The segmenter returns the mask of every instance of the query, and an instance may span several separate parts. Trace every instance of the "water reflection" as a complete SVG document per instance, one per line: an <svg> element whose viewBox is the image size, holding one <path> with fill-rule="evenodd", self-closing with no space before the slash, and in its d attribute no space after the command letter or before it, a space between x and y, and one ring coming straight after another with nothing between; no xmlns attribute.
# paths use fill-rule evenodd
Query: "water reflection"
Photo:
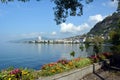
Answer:
<svg viewBox="0 0 120 80"><path fill-rule="evenodd" d="M49 45L43 44L34 44L37 46L37 50L39 54L41 54L42 57L44 55L51 59L53 59L57 57L57 58L61 59L62 58L71 59L70 53L73 51L75 51L75 57L86 57L93 54L93 48L91 47L87 48L86 50L85 45L86 44L47 44ZM79 49L79 48L81 45L85 48L83 50Z"/></svg>
<svg viewBox="0 0 120 80"><path fill-rule="evenodd" d="M41 48L42 50L41 45L41 44L36 44L38 52L41 53Z"/></svg>

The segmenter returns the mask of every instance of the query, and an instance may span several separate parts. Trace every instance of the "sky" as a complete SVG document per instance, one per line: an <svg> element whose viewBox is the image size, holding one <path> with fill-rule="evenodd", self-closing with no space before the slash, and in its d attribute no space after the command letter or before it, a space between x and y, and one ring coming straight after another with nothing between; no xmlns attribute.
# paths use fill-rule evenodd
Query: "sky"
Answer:
<svg viewBox="0 0 120 80"><path fill-rule="evenodd" d="M116 11L117 5L117 0L116 0L113 2L110 0L95 0L91 3L90 4L86 4L84 0L82 2L83 6L84 4L83 10L83 14L82 16L68 17L66 22L59 25L56 25L56 23L54 20L54 14L53 7L55 6L54 3L51 3L50 0L42 0L38 2L36 0L32 0L29 2L24 3L16 1L5 4L4 4L0 2L0 40L12 40L26 38L31 38L39 36L39 35L44 37L53 38L63 38L72 36L79 35L86 33L98 22L103 20L105 17L110 15L114 12Z"/></svg>

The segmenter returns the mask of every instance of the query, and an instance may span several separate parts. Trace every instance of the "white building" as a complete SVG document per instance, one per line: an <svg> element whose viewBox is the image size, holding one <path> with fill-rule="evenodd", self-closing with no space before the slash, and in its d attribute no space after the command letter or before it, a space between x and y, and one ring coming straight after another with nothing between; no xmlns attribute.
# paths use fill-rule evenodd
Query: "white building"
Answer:
<svg viewBox="0 0 120 80"><path fill-rule="evenodd" d="M40 36L38 36L38 41L41 41L42 39L42 37Z"/></svg>

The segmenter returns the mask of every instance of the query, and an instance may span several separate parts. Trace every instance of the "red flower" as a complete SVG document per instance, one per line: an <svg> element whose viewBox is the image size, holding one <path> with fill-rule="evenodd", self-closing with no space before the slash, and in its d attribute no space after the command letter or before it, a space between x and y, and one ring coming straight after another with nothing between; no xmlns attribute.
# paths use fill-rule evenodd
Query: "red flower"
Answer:
<svg viewBox="0 0 120 80"><path fill-rule="evenodd" d="M46 67L51 67L57 65L57 63L55 61L54 63L50 63L50 64L43 65L41 69L46 69Z"/></svg>
<svg viewBox="0 0 120 80"><path fill-rule="evenodd" d="M57 63L59 63L64 64L62 65L68 64L69 60L61 59L63 60L58 60Z"/></svg>
<svg viewBox="0 0 120 80"><path fill-rule="evenodd" d="M47 65L51 67L53 66L57 64L58 63L51 63Z"/></svg>

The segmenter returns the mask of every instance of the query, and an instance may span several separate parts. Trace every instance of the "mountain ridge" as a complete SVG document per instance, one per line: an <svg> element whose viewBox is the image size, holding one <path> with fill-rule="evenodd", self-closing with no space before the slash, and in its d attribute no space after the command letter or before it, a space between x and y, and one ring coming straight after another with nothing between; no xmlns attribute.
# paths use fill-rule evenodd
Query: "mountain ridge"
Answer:
<svg viewBox="0 0 120 80"><path fill-rule="evenodd" d="M118 23L118 22L120 19L120 13L115 12L110 16L109 16L104 19L103 20L103 21L97 23L88 33L89 36L90 34L97 35L102 35L100 34L106 35L107 34L108 35L110 31L111 31L117 28L118 26L117 27Z"/></svg>

